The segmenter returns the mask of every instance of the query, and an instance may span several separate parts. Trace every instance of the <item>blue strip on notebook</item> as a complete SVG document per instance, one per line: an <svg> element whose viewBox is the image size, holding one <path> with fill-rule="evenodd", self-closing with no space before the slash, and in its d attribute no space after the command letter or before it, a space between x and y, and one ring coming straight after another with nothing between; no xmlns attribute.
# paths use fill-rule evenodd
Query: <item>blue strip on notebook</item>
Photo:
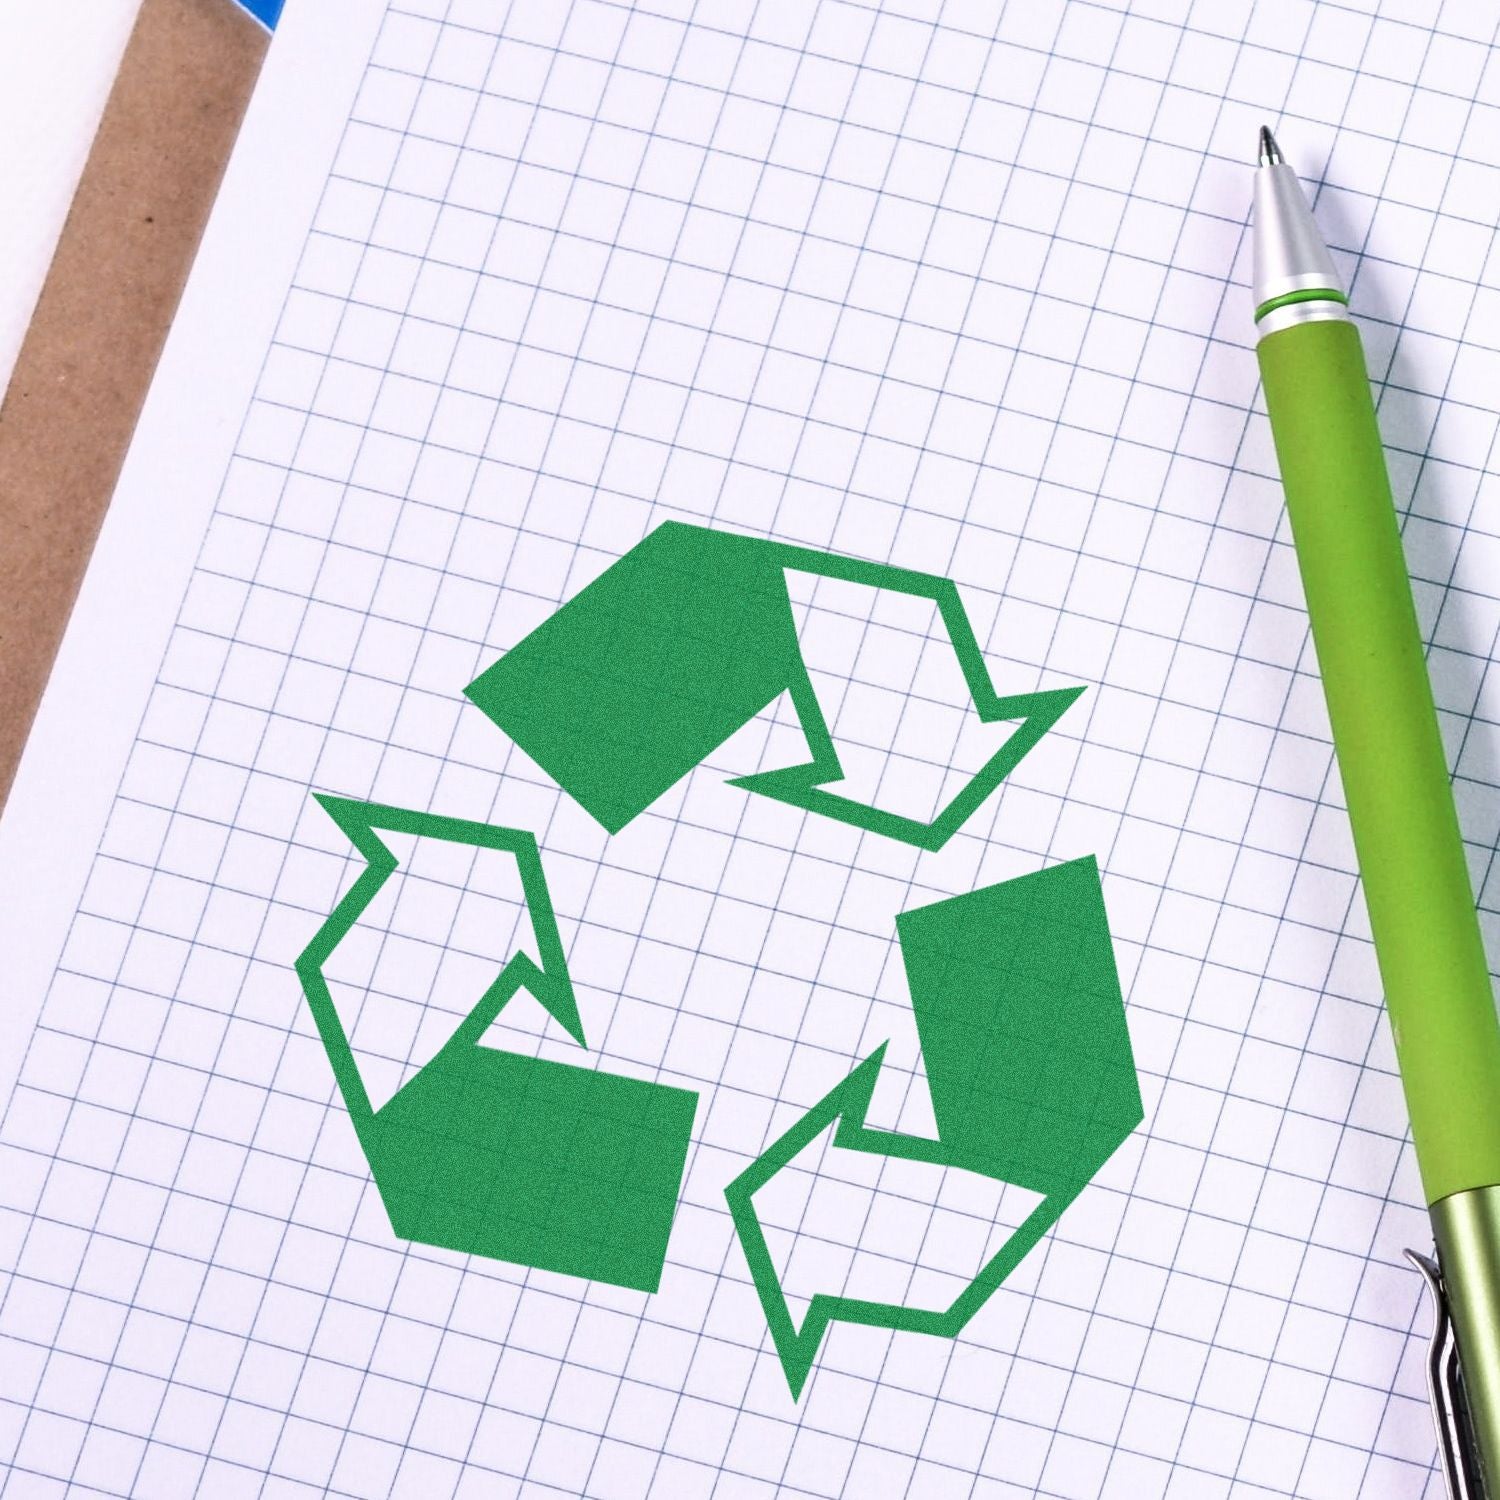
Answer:
<svg viewBox="0 0 1500 1500"><path fill-rule="evenodd" d="M242 7L269 29L274 29L283 8L284 0L238 0Z"/></svg>

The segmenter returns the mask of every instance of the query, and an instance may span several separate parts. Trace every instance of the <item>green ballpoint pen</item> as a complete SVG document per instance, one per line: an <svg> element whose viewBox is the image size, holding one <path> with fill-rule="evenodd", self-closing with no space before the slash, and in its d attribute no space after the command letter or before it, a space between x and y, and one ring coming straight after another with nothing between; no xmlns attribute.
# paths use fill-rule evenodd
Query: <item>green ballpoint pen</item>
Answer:
<svg viewBox="0 0 1500 1500"><path fill-rule="evenodd" d="M1453 1500L1500 1500L1500 1028L1360 340L1334 268L1297 179L1268 130L1261 129L1254 197L1254 292L1258 360L1422 1181L1434 1231L1437 1260L1408 1251L1436 1295L1435 1327L1428 1367L1444 1471Z"/></svg>

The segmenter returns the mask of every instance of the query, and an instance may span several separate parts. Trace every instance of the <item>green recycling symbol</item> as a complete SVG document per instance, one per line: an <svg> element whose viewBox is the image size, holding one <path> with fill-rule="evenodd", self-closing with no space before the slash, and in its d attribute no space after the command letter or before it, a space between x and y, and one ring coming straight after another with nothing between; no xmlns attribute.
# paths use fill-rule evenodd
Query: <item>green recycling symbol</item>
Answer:
<svg viewBox="0 0 1500 1500"><path fill-rule="evenodd" d="M680 523L663 523L468 686L468 697L607 831L615 834L784 693L790 697L810 754L805 764L741 778L731 785L924 850L939 849L1045 734L1082 689L997 696L954 583L938 576ZM336 1081L396 1234L408 1240L651 1292L659 1287L698 1104L694 1091L496 1049L480 1039L512 997L527 990L580 1046L587 1046L536 841L531 832L323 795L317 799L366 863L295 964ZM955 1337L1142 1119L1142 1106L1096 863L1087 857L900 913L896 922L937 1129L933 1139L865 1124L885 1049L880 1046L725 1188L736 1230L793 1397L799 1395L832 1320ZM1003 745L930 822L896 815L839 794L843 770L801 654L786 573L813 574L932 600L940 614L981 721L1020 721ZM332 998L324 967L399 864L381 832L425 837L504 852L516 862L541 962L517 951L434 1057L377 1109L372 1104ZM840 1149L964 1170L1040 1195L1037 1204L948 1307L938 1310L817 1293L797 1320L779 1281L755 1195L827 1130Z"/></svg>

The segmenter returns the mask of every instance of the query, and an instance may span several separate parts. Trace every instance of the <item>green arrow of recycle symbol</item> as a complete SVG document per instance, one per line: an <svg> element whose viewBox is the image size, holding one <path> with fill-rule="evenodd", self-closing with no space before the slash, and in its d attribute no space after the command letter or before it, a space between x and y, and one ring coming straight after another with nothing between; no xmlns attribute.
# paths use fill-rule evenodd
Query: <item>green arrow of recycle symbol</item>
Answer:
<svg viewBox="0 0 1500 1500"><path fill-rule="evenodd" d="M941 848L1083 691L1076 688L1005 697L997 695L955 585L946 578L680 523L665 523L655 530L467 687L466 694L608 832L617 832L782 694L790 694L812 757L801 765L742 778L731 784L927 850ZM1020 726L962 791L929 824L867 806L828 790L844 773L802 657L785 576L789 570L932 600L939 610L981 722L1021 720Z"/></svg>
<svg viewBox="0 0 1500 1500"><path fill-rule="evenodd" d="M901 913L896 920L937 1127L935 1138L873 1129L864 1123L885 1048L873 1052L728 1186L726 1197L791 1393L799 1395L832 1320L955 1337L1142 1119L1142 1107L1097 869L1090 857ZM662 524L467 687L466 694L607 831L616 833L783 693L789 694L811 753L806 764L738 779L735 786L922 849L939 849L1047 731L1082 689L997 696L955 586L946 578L682 524ZM585 1041L536 843L530 832L331 797L318 798L367 864L298 960L297 971L342 1095L396 1233L406 1239L652 1292L659 1285L697 1104L695 1092L486 1047L480 1037L514 994L527 989L581 1046ZM398 864L380 831L424 836L505 851L516 859L542 963L517 952L435 1057L378 1110L372 1107L324 976L324 966ZM794 570L933 600L939 610L981 720L1021 722L981 771L929 822L898 816L831 791L843 772L800 651L785 574ZM818 1292L797 1323L778 1278L754 1196L828 1129L838 1149L961 1169L1040 1194L1038 1204L947 1308L932 1310Z"/></svg>
<svg viewBox="0 0 1500 1500"><path fill-rule="evenodd" d="M535 838L530 832L324 796L319 801L365 859L366 867L297 960L297 971L347 1109L396 1233L402 1238L651 1292L659 1285L698 1098L694 1092L482 1046L480 1039L505 1005L524 988L583 1046L584 1035ZM542 964L516 952L436 1055L378 1110L373 1109L324 975L324 966L398 865L381 830L504 851L515 857Z"/></svg>

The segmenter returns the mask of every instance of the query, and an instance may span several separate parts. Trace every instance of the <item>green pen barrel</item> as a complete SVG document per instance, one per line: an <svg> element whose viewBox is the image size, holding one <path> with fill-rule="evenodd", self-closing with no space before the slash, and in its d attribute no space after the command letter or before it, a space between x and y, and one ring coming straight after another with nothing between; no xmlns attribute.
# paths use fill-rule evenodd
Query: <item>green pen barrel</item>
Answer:
<svg viewBox="0 0 1500 1500"><path fill-rule="evenodd" d="M1357 329L1345 319L1298 323L1262 338L1257 350L1320 669L1425 1192L1429 1204L1458 1192L1500 1182L1500 1029L1367 374Z"/></svg>

